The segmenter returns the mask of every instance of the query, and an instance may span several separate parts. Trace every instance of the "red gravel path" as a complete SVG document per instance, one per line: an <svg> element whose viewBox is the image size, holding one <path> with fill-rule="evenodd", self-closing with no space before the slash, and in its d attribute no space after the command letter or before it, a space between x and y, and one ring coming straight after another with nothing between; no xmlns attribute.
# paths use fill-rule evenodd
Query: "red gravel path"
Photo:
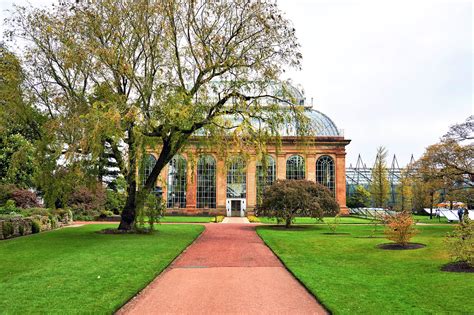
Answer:
<svg viewBox="0 0 474 315"><path fill-rule="evenodd" d="M206 230L176 261L135 298L118 311L119 314L306 314L327 314L324 309L284 267L258 236L255 231L255 226L247 224L206 224Z"/></svg>

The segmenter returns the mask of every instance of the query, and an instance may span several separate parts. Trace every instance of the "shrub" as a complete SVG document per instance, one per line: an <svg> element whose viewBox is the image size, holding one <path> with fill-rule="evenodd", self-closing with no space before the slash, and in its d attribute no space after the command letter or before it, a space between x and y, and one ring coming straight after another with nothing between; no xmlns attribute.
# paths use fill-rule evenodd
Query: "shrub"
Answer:
<svg viewBox="0 0 474 315"><path fill-rule="evenodd" d="M14 229L12 222L8 221L4 221L3 224L3 234L4 238L7 238L13 235Z"/></svg>
<svg viewBox="0 0 474 315"><path fill-rule="evenodd" d="M474 267L474 225L467 215L465 216L464 221L457 226L452 233L448 234L446 241L448 245L448 249L451 257L453 261L458 262L466 262L470 267Z"/></svg>
<svg viewBox="0 0 474 315"><path fill-rule="evenodd" d="M338 227L340 223L340 215L338 214L334 217L334 221L332 221L328 220L326 223L328 226L331 232L331 233L335 234Z"/></svg>
<svg viewBox="0 0 474 315"><path fill-rule="evenodd" d="M115 214L111 211L107 210L103 210L99 212L101 213L100 214L99 217L102 218L106 218L114 215Z"/></svg>
<svg viewBox="0 0 474 315"><path fill-rule="evenodd" d="M15 204L15 201L11 199L7 200L3 207L0 208L0 214L8 214L20 212L20 209L17 208Z"/></svg>
<svg viewBox="0 0 474 315"><path fill-rule="evenodd" d="M120 214L125 205L126 199L126 195L123 193L118 192L108 189L106 192L106 196L105 209L111 211L115 214Z"/></svg>
<svg viewBox="0 0 474 315"><path fill-rule="evenodd" d="M86 187L82 186L77 188L71 195L68 201L68 205L73 206L79 207L85 210L91 210L100 209L104 207L106 197L105 196L105 192L103 188L98 184L94 189L90 189Z"/></svg>
<svg viewBox="0 0 474 315"><path fill-rule="evenodd" d="M11 199L11 194L13 191L18 189L15 185L9 184L4 184L0 185L0 206L4 206L7 201L7 200Z"/></svg>
<svg viewBox="0 0 474 315"><path fill-rule="evenodd" d="M68 205L71 209L75 218L80 219L91 218L92 220L99 215L104 206L106 198L104 189L101 185L97 185L94 189L90 189L86 187L82 186L77 188L71 195L68 201Z"/></svg>
<svg viewBox="0 0 474 315"><path fill-rule="evenodd" d="M403 211L391 216L387 216L385 220L387 221L385 232L387 238L402 246L406 246L409 242L412 237L418 233L415 227L413 218L411 214L407 211Z"/></svg>
<svg viewBox="0 0 474 315"><path fill-rule="evenodd" d="M257 223L261 221L255 216L251 215L249 215L248 217L247 215L247 220L248 218L249 222L253 223Z"/></svg>
<svg viewBox="0 0 474 315"><path fill-rule="evenodd" d="M41 231L41 227L40 222L36 220L32 220L32 232L33 234L38 233Z"/></svg>
<svg viewBox="0 0 474 315"><path fill-rule="evenodd" d="M219 223L223 221L225 217L226 216L219 215L214 217L210 220L212 220L211 222L215 223Z"/></svg>
<svg viewBox="0 0 474 315"><path fill-rule="evenodd" d="M163 216L164 212L166 208L166 205L162 199L162 198L158 197L151 193L147 196L145 203L144 210L144 212L145 216L147 216L150 227L153 231L154 225L154 223L159 223L160 220Z"/></svg>
<svg viewBox="0 0 474 315"><path fill-rule="evenodd" d="M325 215L333 215L337 214L339 210L339 206L332 194L327 188L320 184L306 180L278 180L264 191L261 205L258 206L259 214L272 218L276 218L278 223L283 222L288 229L296 216L309 216L315 218L320 219Z"/></svg>
<svg viewBox="0 0 474 315"><path fill-rule="evenodd" d="M40 205L38 201L37 195L35 193L25 189L16 189L18 190L14 190L11 194L11 199L15 201L17 207L22 208L26 208L39 207Z"/></svg>
<svg viewBox="0 0 474 315"><path fill-rule="evenodd" d="M52 216L52 214L49 218L50 223L51 227L51 229L54 229L58 227L58 221L56 216Z"/></svg>

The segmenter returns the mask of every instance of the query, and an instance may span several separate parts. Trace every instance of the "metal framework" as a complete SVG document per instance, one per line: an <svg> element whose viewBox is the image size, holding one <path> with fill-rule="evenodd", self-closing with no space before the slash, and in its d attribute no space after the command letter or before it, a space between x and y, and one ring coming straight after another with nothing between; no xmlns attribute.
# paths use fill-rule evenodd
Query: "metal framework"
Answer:
<svg viewBox="0 0 474 315"><path fill-rule="evenodd" d="M141 183L143 187L148 177L151 173L156 163L156 159L152 154L148 154L144 159L143 161L141 179Z"/></svg>
<svg viewBox="0 0 474 315"><path fill-rule="evenodd" d="M169 163L167 185L168 189L167 204L167 208L186 208L186 196L187 164L185 158L179 155L175 155Z"/></svg>
<svg viewBox="0 0 474 315"><path fill-rule="evenodd" d="M372 173L373 167L368 167L363 161L359 154L355 167L351 164L346 170L346 185L347 195L350 197L354 192L356 186L360 185L367 189L372 181ZM387 169L388 173L388 179L390 186L390 196L389 205L394 205L396 201L397 195L397 186L399 185L402 173L407 167L400 167L397 158L394 153L390 167ZM415 161L412 154L409 165L412 165Z"/></svg>
<svg viewBox="0 0 474 315"><path fill-rule="evenodd" d="M296 180L305 179L305 160L302 156L298 155L293 155L287 159L286 166L286 179L294 179Z"/></svg>
<svg viewBox="0 0 474 315"><path fill-rule="evenodd" d="M257 202L261 197L263 192L266 187L272 185L275 180L276 176L276 164L274 158L269 155L265 155L265 163L262 163L262 161L257 161L256 168L256 178L257 186L256 184L257 196Z"/></svg>
<svg viewBox="0 0 474 315"><path fill-rule="evenodd" d="M329 156L325 155L318 158L316 165L316 178L317 182L325 186L335 195L335 173L334 160Z"/></svg>
<svg viewBox="0 0 474 315"><path fill-rule="evenodd" d="M228 169L227 176L227 198L246 198L246 165L244 160L239 157L235 157L232 161Z"/></svg>
<svg viewBox="0 0 474 315"><path fill-rule="evenodd" d="M199 158L197 168L197 208L216 208L216 161L212 156L208 155L204 155Z"/></svg>

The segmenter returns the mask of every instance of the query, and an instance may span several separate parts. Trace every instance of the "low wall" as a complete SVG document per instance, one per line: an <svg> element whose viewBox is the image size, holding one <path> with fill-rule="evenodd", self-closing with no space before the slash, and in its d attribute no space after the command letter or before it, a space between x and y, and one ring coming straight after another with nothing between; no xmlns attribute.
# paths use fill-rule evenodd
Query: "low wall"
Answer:
<svg viewBox="0 0 474 315"><path fill-rule="evenodd" d="M30 217L12 216L14 217L8 218L0 219L0 240L12 238L41 232L56 229L68 225L72 223L72 217L67 213L60 215L48 216L34 215Z"/></svg>

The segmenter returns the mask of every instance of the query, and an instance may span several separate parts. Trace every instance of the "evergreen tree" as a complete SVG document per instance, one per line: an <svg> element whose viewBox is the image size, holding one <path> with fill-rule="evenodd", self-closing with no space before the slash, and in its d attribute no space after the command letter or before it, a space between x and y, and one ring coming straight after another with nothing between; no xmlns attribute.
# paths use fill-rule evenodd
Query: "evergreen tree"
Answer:
<svg viewBox="0 0 474 315"><path fill-rule="evenodd" d="M354 193L348 199L347 206L350 208L361 208L370 206L370 202L371 196L369 191L362 186L358 184L355 188Z"/></svg>

